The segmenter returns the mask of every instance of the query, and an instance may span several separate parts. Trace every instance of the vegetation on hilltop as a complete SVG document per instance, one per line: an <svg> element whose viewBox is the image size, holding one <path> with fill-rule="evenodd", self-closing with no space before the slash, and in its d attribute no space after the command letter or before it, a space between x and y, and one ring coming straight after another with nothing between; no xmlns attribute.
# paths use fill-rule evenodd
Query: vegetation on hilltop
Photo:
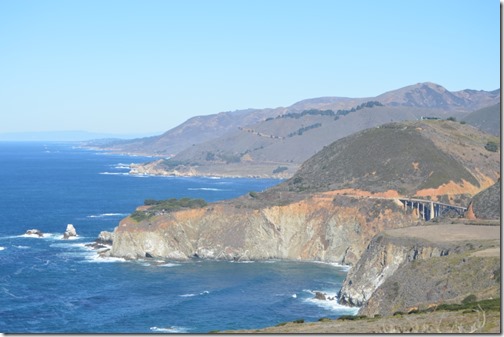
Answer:
<svg viewBox="0 0 504 337"><path fill-rule="evenodd" d="M168 213L179 210L188 208L192 209L205 207L207 205L206 201L202 199L182 198L181 199L171 198L172 199L162 200L146 199L144 202L144 206L148 206L148 208L143 210L137 210L131 214L131 218L138 222L148 219L153 216Z"/></svg>

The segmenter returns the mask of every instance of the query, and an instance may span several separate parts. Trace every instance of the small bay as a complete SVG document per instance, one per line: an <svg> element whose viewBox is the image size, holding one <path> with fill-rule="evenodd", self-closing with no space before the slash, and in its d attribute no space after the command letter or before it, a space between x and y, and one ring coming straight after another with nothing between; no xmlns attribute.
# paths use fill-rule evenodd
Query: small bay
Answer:
<svg viewBox="0 0 504 337"><path fill-rule="evenodd" d="M260 191L279 182L273 179L239 179L191 177L143 177L127 175L129 164L148 161L152 158L111 154L77 148L70 143L20 143L0 142L0 333L202 333L214 330L259 328L293 320L315 321L322 317L335 317L356 312L331 301L313 300L315 291L322 291L332 296L337 293L346 274L345 268L328 264L296 261L257 261L248 263L194 260L186 262L158 260L127 261L120 259L101 259L85 245L93 241L102 230L112 231L119 221L130 213L146 199L202 198L209 202L232 198L253 191ZM69 223L74 225L79 235L75 240L64 240L60 237ZM37 228L46 234L41 238L24 235L25 230Z"/></svg>

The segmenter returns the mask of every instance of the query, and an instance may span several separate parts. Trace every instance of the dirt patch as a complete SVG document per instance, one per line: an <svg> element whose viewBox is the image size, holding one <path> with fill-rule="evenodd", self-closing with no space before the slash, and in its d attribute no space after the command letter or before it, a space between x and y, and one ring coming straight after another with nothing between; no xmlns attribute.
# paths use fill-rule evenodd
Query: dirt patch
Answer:
<svg viewBox="0 0 504 337"><path fill-rule="evenodd" d="M471 256L478 257L490 257L494 256L496 257L500 257L500 247L492 247L483 250L472 253Z"/></svg>
<svg viewBox="0 0 504 337"><path fill-rule="evenodd" d="M440 225L435 225L411 227L388 230L384 233L396 237L407 237L427 240L433 242L442 243L456 241L487 240L500 240L500 226L483 226L454 224L442 224Z"/></svg>
<svg viewBox="0 0 504 337"><path fill-rule="evenodd" d="M395 190L388 190L384 192L376 192L374 193L369 191L357 189L349 188L345 189L342 189L336 190L329 192L327 192L333 195L349 195L362 197L366 197L389 198L397 198L402 196Z"/></svg>

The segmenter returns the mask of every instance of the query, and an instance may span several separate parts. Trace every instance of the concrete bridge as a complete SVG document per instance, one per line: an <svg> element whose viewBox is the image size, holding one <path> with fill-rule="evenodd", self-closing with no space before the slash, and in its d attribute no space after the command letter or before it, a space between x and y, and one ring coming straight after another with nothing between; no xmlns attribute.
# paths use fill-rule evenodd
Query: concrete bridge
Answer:
<svg viewBox="0 0 504 337"><path fill-rule="evenodd" d="M407 198L400 198L399 200L404 206L405 210L411 209L412 210L416 209L419 217L420 218L426 221L436 218L446 216L450 214L455 214L459 216L459 217L463 217L465 212L467 211L467 208L428 200Z"/></svg>

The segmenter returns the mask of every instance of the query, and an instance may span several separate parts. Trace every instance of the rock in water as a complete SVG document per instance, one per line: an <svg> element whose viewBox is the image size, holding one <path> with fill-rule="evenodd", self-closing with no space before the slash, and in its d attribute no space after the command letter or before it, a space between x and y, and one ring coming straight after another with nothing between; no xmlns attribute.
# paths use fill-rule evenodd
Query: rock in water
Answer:
<svg viewBox="0 0 504 337"><path fill-rule="evenodd" d="M27 230L25 234L30 235L36 235L40 237L43 237L43 233L40 230L36 229L31 229Z"/></svg>
<svg viewBox="0 0 504 337"><path fill-rule="evenodd" d="M110 245L113 243L114 233L112 232L105 231L101 231L96 241L98 243L102 244L106 244Z"/></svg>
<svg viewBox="0 0 504 337"><path fill-rule="evenodd" d="M66 230L63 235L64 240L65 239L69 239L71 237L76 237L77 235L76 230L72 224L68 224Z"/></svg>
<svg viewBox="0 0 504 337"><path fill-rule="evenodd" d="M320 300L327 300L327 299L324 293L318 292L319 291L315 292L315 297L313 298Z"/></svg>

